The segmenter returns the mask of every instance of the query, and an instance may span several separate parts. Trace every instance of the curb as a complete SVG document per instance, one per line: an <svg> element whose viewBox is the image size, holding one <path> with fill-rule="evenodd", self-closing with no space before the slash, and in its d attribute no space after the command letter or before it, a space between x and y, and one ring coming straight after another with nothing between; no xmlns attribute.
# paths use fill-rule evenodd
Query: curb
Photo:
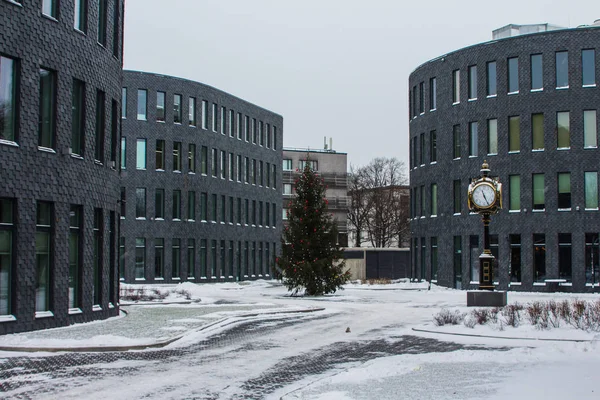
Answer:
<svg viewBox="0 0 600 400"><path fill-rule="evenodd" d="M15 352L111 352L135 350L141 350L164 347L182 338L192 332L200 332L210 328L218 324L224 324L223 327L234 324L240 321L231 319L251 318L263 315L293 314L317 312L325 310L325 308L310 308L312 309L290 310L283 310L271 312L259 313L250 313L237 316L227 317L188 331L184 334L165 340L147 344L120 346L97 346L75 347L47 347L49 348L35 347L0 346L0 351Z"/></svg>
<svg viewBox="0 0 600 400"><path fill-rule="evenodd" d="M500 339L513 340L523 340L540 341L563 342L575 342L579 343L584 342L595 342L598 340L592 339L591 340L585 339L564 339L542 338L536 338L514 337L508 337L487 335L471 334L461 333L443 332L421 329L415 328L411 329L416 332L420 332L436 334L444 335L461 336L469 337L486 338Z"/></svg>

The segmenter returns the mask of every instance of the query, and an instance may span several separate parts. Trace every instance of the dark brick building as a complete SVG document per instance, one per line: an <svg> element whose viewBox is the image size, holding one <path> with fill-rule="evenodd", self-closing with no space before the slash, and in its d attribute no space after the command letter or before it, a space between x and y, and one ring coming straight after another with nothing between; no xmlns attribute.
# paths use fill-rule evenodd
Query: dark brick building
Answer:
<svg viewBox="0 0 600 400"><path fill-rule="evenodd" d="M122 39L123 1L38 0L34 1L0 0L0 334L55 327L118 315L118 279L117 258L119 207L118 141L122 70Z"/></svg>
<svg viewBox="0 0 600 400"><path fill-rule="evenodd" d="M275 255L280 245L281 213L282 117L276 114L206 85L192 81L150 73L125 71L122 92L124 108L122 114L121 168L122 172L121 193L120 278L129 283L190 281L194 282L229 281L269 277Z"/></svg>
<svg viewBox="0 0 600 400"><path fill-rule="evenodd" d="M497 260L495 279L500 289L546 291L555 290L559 281L561 290L577 292L591 291L598 287L598 236L600 229L600 212L598 208L598 178L599 162L597 113L600 103L599 73L600 27L594 26L555 30L549 25L519 26L511 25L495 32L495 40L448 53L419 66L410 76L410 108L412 277L432 280L443 286L476 289L478 280L478 258L483 246L483 227L479 216L470 213L467 207L467 188L471 179L478 176L483 160L489 161L491 175L499 177L503 185L503 210L491 220L491 246ZM517 31L534 33L510 36Z"/></svg>

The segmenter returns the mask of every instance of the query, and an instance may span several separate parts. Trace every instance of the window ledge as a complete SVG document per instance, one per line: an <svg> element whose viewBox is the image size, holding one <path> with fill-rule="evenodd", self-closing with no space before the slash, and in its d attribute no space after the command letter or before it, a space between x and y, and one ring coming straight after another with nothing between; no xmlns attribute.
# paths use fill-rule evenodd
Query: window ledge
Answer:
<svg viewBox="0 0 600 400"><path fill-rule="evenodd" d="M468 102L472 102L477 100L477 98L470 98L469 97Z"/></svg>
<svg viewBox="0 0 600 400"><path fill-rule="evenodd" d="M94 162L96 165L102 166L104 165L102 161L98 160L95 159Z"/></svg>
<svg viewBox="0 0 600 400"><path fill-rule="evenodd" d="M520 150L512 150L514 151L509 151L508 154L519 154L520 152Z"/></svg>
<svg viewBox="0 0 600 400"><path fill-rule="evenodd" d="M546 283L544 282L535 282L534 281L533 286L546 286Z"/></svg>
<svg viewBox="0 0 600 400"><path fill-rule="evenodd" d="M519 209L515 210L509 210L509 213L519 213L522 211Z"/></svg>
<svg viewBox="0 0 600 400"><path fill-rule="evenodd" d="M114 309L115 307L112 302L109 302L108 304L108 308L110 309Z"/></svg>
<svg viewBox="0 0 600 400"><path fill-rule="evenodd" d="M94 312L98 311L102 311L103 310L101 306L99 305L93 305L92 310Z"/></svg>
<svg viewBox="0 0 600 400"><path fill-rule="evenodd" d="M570 208L558 208L558 211L561 212L565 212L572 211L572 208L568 207Z"/></svg>
<svg viewBox="0 0 600 400"><path fill-rule="evenodd" d="M562 90L569 89L569 86L563 86L559 87L556 87L556 90Z"/></svg>
<svg viewBox="0 0 600 400"><path fill-rule="evenodd" d="M69 308L68 313L70 315L82 314L82 310L79 308Z"/></svg>
<svg viewBox="0 0 600 400"><path fill-rule="evenodd" d="M434 165L437 164L437 161L434 161L430 162L430 165Z"/></svg>
<svg viewBox="0 0 600 400"><path fill-rule="evenodd" d="M532 152L544 152L545 149L543 148L539 148L541 149L532 149Z"/></svg>
<svg viewBox="0 0 600 400"><path fill-rule="evenodd" d="M534 89L532 89L529 91L533 93L538 92L543 92L544 89L542 88L538 88Z"/></svg>
<svg viewBox="0 0 600 400"><path fill-rule="evenodd" d="M540 213L545 212L545 208L543 209L532 209L532 212L535 213Z"/></svg>
<svg viewBox="0 0 600 400"><path fill-rule="evenodd" d="M164 218L162 217L155 217L155 219L153 220L158 221L164 221Z"/></svg>
<svg viewBox="0 0 600 400"><path fill-rule="evenodd" d="M460 216L462 214L460 213L455 213L452 215L456 216Z"/></svg>
<svg viewBox="0 0 600 400"><path fill-rule="evenodd" d="M14 147L21 147L16 142L3 139L0 139L0 144L6 145Z"/></svg>
<svg viewBox="0 0 600 400"><path fill-rule="evenodd" d="M511 282L510 281L509 286L520 286L523 284L520 282Z"/></svg>
<svg viewBox="0 0 600 400"><path fill-rule="evenodd" d="M173 218L172 221L177 222L181 222L181 219L179 218Z"/></svg>
<svg viewBox="0 0 600 400"><path fill-rule="evenodd" d="M195 277L191 276L188 276L187 279L188 281L195 280Z"/></svg>
<svg viewBox="0 0 600 400"><path fill-rule="evenodd" d="M454 106L460 104L460 101L456 102L453 102L452 105Z"/></svg>
<svg viewBox="0 0 600 400"><path fill-rule="evenodd" d="M469 155L469 158L476 158L479 156L475 155Z"/></svg>
<svg viewBox="0 0 600 400"><path fill-rule="evenodd" d="M181 174L183 172L180 170L173 170L173 173L176 173Z"/></svg>
<svg viewBox="0 0 600 400"><path fill-rule="evenodd" d="M197 126L192 124L188 124L188 127L193 128L197 128Z"/></svg>
<svg viewBox="0 0 600 400"><path fill-rule="evenodd" d="M0 318L0 323L3 322L15 321L17 320L15 316L13 315L1 315Z"/></svg>
<svg viewBox="0 0 600 400"><path fill-rule="evenodd" d="M175 280L178 281L182 279L179 277L173 277L172 280Z"/></svg>
<svg viewBox="0 0 600 400"><path fill-rule="evenodd" d="M155 277L154 280L157 281L164 281L164 277Z"/></svg>
<svg viewBox="0 0 600 400"><path fill-rule="evenodd" d="M586 85L582 85L583 88L594 88L598 86L595 84L588 84ZM9 0L8 0L9 2L11 1Z"/></svg>
<svg viewBox="0 0 600 400"><path fill-rule="evenodd" d="M4 0L7 2L16 6L23 7L22 4L19 3L15 1L11 0Z"/></svg>
<svg viewBox="0 0 600 400"><path fill-rule="evenodd" d="M41 151L56 154L56 150L55 150L51 148L40 146L38 146L38 150Z"/></svg>
<svg viewBox="0 0 600 400"><path fill-rule="evenodd" d="M491 94L493 95L488 95L485 97L489 99L493 98L496 98L497 96L497 94Z"/></svg>
<svg viewBox="0 0 600 400"><path fill-rule="evenodd" d="M434 214L429 217L431 218L437 218L437 214Z"/></svg>
<svg viewBox="0 0 600 400"><path fill-rule="evenodd" d="M600 287L600 283L593 283L595 284L590 283L586 283L585 286L588 287ZM1 322L1 318L0 320Z"/></svg>
<svg viewBox="0 0 600 400"><path fill-rule="evenodd" d="M509 92L508 91L507 95L514 95L519 94L519 93L518 89L517 91Z"/></svg>
<svg viewBox="0 0 600 400"><path fill-rule="evenodd" d="M154 171L159 172L165 172L165 170L161 168L158 168Z"/></svg>
<svg viewBox="0 0 600 400"><path fill-rule="evenodd" d="M585 145L584 150L587 149L596 149L599 147L595 146L586 146Z"/></svg>
<svg viewBox="0 0 600 400"><path fill-rule="evenodd" d="M136 217L136 220L146 220L146 218L144 217Z"/></svg>
<svg viewBox="0 0 600 400"><path fill-rule="evenodd" d="M42 17L55 22L59 22L58 19L55 18L49 15L42 13Z"/></svg>
<svg viewBox="0 0 600 400"><path fill-rule="evenodd" d="M488 153L487 156L494 156L498 155L497 151L496 153Z"/></svg>
<svg viewBox="0 0 600 400"><path fill-rule="evenodd" d="M597 207L595 208L586 208L583 210L588 211L597 211L600 209Z"/></svg>
<svg viewBox="0 0 600 400"><path fill-rule="evenodd" d="M79 154L71 153L70 156L71 158L80 160L84 160L84 157L83 156Z"/></svg>
<svg viewBox="0 0 600 400"><path fill-rule="evenodd" d="M135 281L144 281L147 279L143 278L135 278Z"/></svg>
<svg viewBox="0 0 600 400"><path fill-rule="evenodd" d="M561 148L557 148L557 152L558 151L570 150L570 147L559 147Z"/></svg>
<svg viewBox="0 0 600 400"><path fill-rule="evenodd" d="M431 112L437 111L436 110L438 109L434 108L429 110Z"/></svg>
<svg viewBox="0 0 600 400"><path fill-rule="evenodd" d="M45 318L54 317L54 315L52 311L36 311L35 314L35 318Z"/></svg>
<svg viewBox="0 0 600 400"><path fill-rule="evenodd" d="M190 222L195 222L195 219L188 219L185 221Z"/></svg>

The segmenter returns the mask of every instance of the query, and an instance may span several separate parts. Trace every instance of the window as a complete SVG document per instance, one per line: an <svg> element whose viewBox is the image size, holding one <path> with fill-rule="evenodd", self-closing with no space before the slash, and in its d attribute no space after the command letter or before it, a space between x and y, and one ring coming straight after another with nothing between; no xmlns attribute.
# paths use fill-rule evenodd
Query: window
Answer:
<svg viewBox="0 0 600 400"><path fill-rule="evenodd" d="M126 197L126 189L125 187L121 187L120 196L120 210L121 218L123 218L123 220L126 216L126 202L127 204Z"/></svg>
<svg viewBox="0 0 600 400"><path fill-rule="evenodd" d="M156 120L159 122L165 122L165 112L166 94L165 92L157 91L156 106Z"/></svg>
<svg viewBox="0 0 600 400"><path fill-rule="evenodd" d="M136 169L141 170L145 170L146 168L146 139L137 139L136 158Z"/></svg>
<svg viewBox="0 0 600 400"><path fill-rule="evenodd" d="M234 180L235 176L235 170L234 161L235 161L233 153L229 153L229 165L228 172L229 180L232 181Z"/></svg>
<svg viewBox="0 0 600 400"><path fill-rule="evenodd" d="M196 125L196 100L194 97L190 97L188 103L188 123L190 127L195 127Z"/></svg>
<svg viewBox="0 0 600 400"><path fill-rule="evenodd" d="M292 169L292 160L290 159L284 159L283 162L283 170L286 171L291 171Z"/></svg>
<svg viewBox="0 0 600 400"><path fill-rule="evenodd" d="M229 109L229 117L227 125L227 129L230 137L234 137L234 124L235 114L234 110Z"/></svg>
<svg viewBox="0 0 600 400"><path fill-rule="evenodd" d="M212 151L212 159L211 172L213 177L217 177L218 165L218 150L215 148L213 148Z"/></svg>
<svg viewBox="0 0 600 400"><path fill-rule="evenodd" d="M468 258L469 256L470 276L470 282L480 282L479 271L479 263L480 265L479 258L480 253L479 250L479 236L475 235L469 235L469 251Z"/></svg>
<svg viewBox="0 0 600 400"><path fill-rule="evenodd" d="M87 30L87 0L75 0L74 5L74 28L80 31L85 33Z"/></svg>
<svg viewBox="0 0 600 400"><path fill-rule="evenodd" d="M126 139L127 138L123 137L121 139L121 169L126 169L126 163L127 159L126 154L127 156L126 147Z"/></svg>
<svg viewBox="0 0 600 400"><path fill-rule="evenodd" d="M426 134L422 133L420 135L420 147L419 158L419 162L421 166L425 164L425 135Z"/></svg>
<svg viewBox="0 0 600 400"><path fill-rule="evenodd" d="M189 144L188 147L188 173L195 173L196 171L196 145L194 144Z"/></svg>
<svg viewBox="0 0 600 400"><path fill-rule="evenodd" d="M435 77L434 78L430 78L429 93L429 99L430 111L436 110L437 106L437 81Z"/></svg>
<svg viewBox="0 0 600 400"><path fill-rule="evenodd" d="M238 112L237 115L237 123L236 125L237 139L240 140L242 139L242 129L243 131L242 122L242 114Z"/></svg>
<svg viewBox="0 0 600 400"><path fill-rule="evenodd" d="M489 97L497 95L497 79L496 62L492 61L486 63L487 69L487 77L486 82L487 96Z"/></svg>
<svg viewBox="0 0 600 400"><path fill-rule="evenodd" d="M227 115L225 107L221 107L220 120L220 122L221 134L225 134L227 129L226 124L226 115Z"/></svg>
<svg viewBox="0 0 600 400"><path fill-rule="evenodd" d="M419 87L419 113L422 114L424 113L424 82L420 82Z"/></svg>
<svg viewBox="0 0 600 400"><path fill-rule="evenodd" d="M71 153L77 155L83 156L84 145L85 141L85 86L84 82L77 79L73 79L72 104L72 124L71 147ZM1 66L0 68L0 74L1 72Z"/></svg>
<svg viewBox="0 0 600 400"><path fill-rule="evenodd" d="M555 56L556 64L556 88L569 88L568 71L568 51L559 51L561 52L556 52Z"/></svg>
<svg viewBox="0 0 600 400"><path fill-rule="evenodd" d="M242 166L243 168L242 161L242 156L238 154L236 158L237 158L237 182L241 182L242 180Z"/></svg>
<svg viewBox="0 0 600 400"><path fill-rule="evenodd" d="M412 117L416 117L417 115L417 87L415 86L413 86L412 93L412 99L411 103L412 107ZM409 93L409 98L410 96L410 91Z"/></svg>
<svg viewBox="0 0 600 400"><path fill-rule="evenodd" d="M146 242L145 238L136 238L135 261L135 280L141 280L145 279L145 274L146 252Z"/></svg>
<svg viewBox="0 0 600 400"><path fill-rule="evenodd" d="M212 278L216 278L217 272L217 240L211 240L211 276Z"/></svg>
<svg viewBox="0 0 600 400"><path fill-rule="evenodd" d="M116 169L118 139L120 132L120 124L118 120L118 105L117 100L113 99L111 101L111 125L110 148L110 167Z"/></svg>
<svg viewBox="0 0 600 400"><path fill-rule="evenodd" d="M217 119L218 107L216 103L213 103L212 106L212 130L213 132L217 132Z"/></svg>
<svg viewBox="0 0 600 400"><path fill-rule="evenodd" d="M16 100L17 70L15 60L6 57L0 56L0 104L4 105L0 109L0 140L15 141L16 137Z"/></svg>
<svg viewBox="0 0 600 400"><path fill-rule="evenodd" d="M221 195L221 199L220 204L221 204L220 211L220 221L221 223L225 223L226 221L226 197L225 195Z"/></svg>
<svg viewBox="0 0 600 400"><path fill-rule="evenodd" d="M458 160L461 156L461 144L460 125L454 125L453 128L453 158Z"/></svg>
<svg viewBox="0 0 600 400"><path fill-rule="evenodd" d="M252 177L252 184L255 185L257 184L257 161L256 159L252 159L252 167L251 171Z"/></svg>
<svg viewBox="0 0 600 400"><path fill-rule="evenodd" d="M229 217L228 221L230 225L232 225L234 221L234 198L230 196L228 201L229 207Z"/></svg>
<svg viewBox="0 0 600 400"><path fill-rule="evenodd" d="M462 288L462 245L461 236L454 236L453 251L454 256L453 257L454 281L454 286L457 290Z"/></svg>
<svg viewBox="0 0 600 400"><path fill-rule="evenodd" d="M533 210L545 210L545 182L544 173L532 174L533 194Z"/></svg>
<svg viewBox="0 0 600 400"><path fill-rule="evenodd" d="M453 104L459 103L460 101L460 70L454 70L453 73Z"/></svg>
<svg viewBox="0 0 600 400"><path fill-rule="evenodd" d="M599 237L598 233L585 233L585 270L586 284L598 285L600 281L599 260L600 262L599 245Z"/></svg>
<svg viewBox="0 0 600 400"><path fill-rule="evenodd" d="M265 219L264 223L265 227L269 227L270 225L271 212L270 209L270 204L269 202L265 202Z"/></svg>
<svg viewBox="0 0 600 400"><path fill-rule="evenodd" d="M271 146L271 129L270 124L267 123L266 126L265 136L266 138L266 148L270 148Z"/></svg>
<svg viewBox="0 0 600 400"><path fill-rule="evenodd" d="M196 202L195 191L188 191L187 213L187 219L190 221L195 221L196 217Z"/></svg>
<svg viewBox="0 0 600 400"><path fill-rule="evenodd" d="M246 115L244 121L244 138L246 142L249 142L250 128L249 116Z"/></svg>
<svg viewBox="0 0 600 400"><path fill-rule="evenodd" d="M469 155L470 157L474 157L478 156L478 123L476 122L470 122L469 125Z"/></svg>
<svg viewBox="0 0 600 400"><path fill-rule="evenodd" d="M208 123L208 104L206 100L203 100L202 103L202 129L207 129Z"/></svg>
<svg viewBox="0 0 600 400"><path fill-rule="evenodd" d="M468 67L468 99L471 100L476 100L477 98L477 67L478 66L474 65Z"/></svg>
<svg viewBox="0 0 600 400"><path fill-rule="evenodd" d="M211 215L211 220L212 222L216 222L217 220L217 211L218 207L217 200L217 196L216 194L212 194L211 199L212 210Z"/></svg>
<svg viewBox="0 0 600 400"><path fill-rule="evenodd" d="M119 49L120 50L119 46L120 42L120 18L122 3L121 6L119 0L114 0L113 23L113 56L118 59L120 55Z"/></svg>
<svg viewBox="0 0 600 400"><path fill-rule="evenodd" d="M163 140L158 140L156 141L155 162L155 166L156 170L161 170L162 172L165 168L165 141Z"/></svg>
<svg viewBox="0 0 600 400"><path fill-rule="evenodd" d="M107 10L107 0L98 0L98 35L97 39L98 43L102 45L102 46L106 46Z"/></svg>
<svg viewBox="0 0 600 400"><path fill-rule="evenodd" d="M273 145L272 149L275 150L277 149L277 127L273 126Z"/></svg>
<svg viewBox="0 0 600 400"><path fill-rule="evenodd" d="M544 116L541 112L537 114L532 114L532 118L531 122L532 128L532 150L544 150Z"/></svg>
<svg viewBox="0 0 600 400"><path fill-rule="evenodd" d="M181 239L177 238L173 238L172 241L172 279L179 279L181 276Z"/></svg>
<svg viewBox="0 0 600 400"><path fill-rule="evenodd" d="M244 181L247 185L250 181L250 162L249 157L245 157L245 168L244 177Z"/></svg>
<svg viewBox="0 0 600 400"><path fill-rule="evenodd" d="M596 86L595 77L595 49L586 49L582 51L582 82L583 86Z"/></svg>
<svg viewBox="0 0 600 400"><path fill-rule="evenodd" d="M519 234L509 234L510 254L510 263L509 267L510 271L510 282L521 282L521 238Z"/></svg>
<svg viewBox="0 0 600 400"><path fill-rule="evenodd" d="M542 54L534 54L530 56L531 69L530 71L531 89L532 91L543 90L543 63Z"/></svg>
<svg viewBox="0 0 600 400"><path fill-rule="evenodd" d="M56 72L40 68L39 73L40 97L39 120L38 146L46 148L54 148L55 144L55 137L56 92Z"/></svg>
<svg viewBox="0 0 600 400"><path fill-rule="evenodd" d="M533 240L534 274L534 282L543 282L546 276L546 255L545 234L533 234Z"/></svg>
<svg viewBox="0 0 600 400"><path fill-rule="evenodd" d="M236 221L237 225L241 225L242 221L242 199L238 197L237 200L237 216Z"/></svg>
<svg viewBox="0 0 600 400"><path fill-rule="evenodd" d="M202 146L201 149L201 172L203 175L207 175L207 171L208 167L207 162L208 164L208 150L206 146Z"/></svg>
<svg viewBox="0 0 600 400"><path fill-rule="evenodd" d="M165 215L165 193L164 189L157 189L159 188L155 189L155 219L162 220L164 219Z"/></svg>
<svg viewBox="0 0 600 400"><path fill-rule="evenodd" d="M221 151L221 159L220 178L223 179L227 179L227 166L226 153L225 151Z"/></svg>
<svg viewBox="0 0 600 400"><path fill-rule="evenodd" d="M520 116L510 116L509 119L509 152L520 152Z"/></svg>
<svg viewBox="0 0 600 400"><path fill-rule="evenodd" d="M311 170L315 171L318 171L318 161L314 160L300 160L299 163L299 168L300 170L304 170L306 167L307 165Z"/></svg>
<svg viewBox="0 0 600 400"><path fill-rule="evenodd" d="M183 123L182 122L182 96L178 94L174 94L173 107L173 113L174 123L179 124Z"/></svg>
<svg viewBox="0 0 600 400"><path fill-rule="evenodd" d="M14 265L13 251L14 245L13 238L15 234L15 227L14 223L15 207L16 202L12 199L0 198L0 315L10 315L12 312L12 292L13 284L12 280Z"/></svg>
<svg viewBox="0 0 600 400"><path fill-rule="evenodd" d="M95 160L100 162L104 162L104 154L105 132L105 94L103 91L97 90L96 97L96 116L95 139L96 140L95 147Z"/></svg>
<svg viewBox="0 0 600 400"><path fill-rule="evenodd" d="M44 312L50 310L50 293L51 289L50 282L53 253L53 222L54 218L53 213L53 203L38 201L36 213L36 234L35 241L36 263L35 298L35 312Z"/></svg>
<svg viewBox="0 0 600 400"><path fill-rule="evenodd" d="M292 185L290 184L284 183L283 186L283 194L286 195L291 195L292 193Z"/></svg>
<svg viewBox="0 0 600 400"><path fill-rule="evenodd" d="M432 163L437 162L437 142L436 131L434 130L430 132L430 139L429 143L430 153L430 162Z"/></svg>
<svg viewBox="0 0 600 400"><path fill-rule="evenodd" d="M138 89L137 102L137 119L140 120L147 120L147 90L143 89Z"/></svg>
<svg viewBox="0 0 600 400"><path fill-rule="evenodd" d="M508 94L519 93L519 78L518 61L518 57L508 58Z"/></svg>
<svg viewBox="0 0 600 400"><path fill-rule="evenodd" d="M182 168L182 143L180 142L173 142L173 169L174 171L181 172Z"/></svg>
<svg viewBox="0 0 600 400"><path fill-rule="evenodd" d="M80 283L82 262L82 206L76 205L70 205L69 222L69 309L80 308Z"/></svg>
<svg viewBox="0 0 600 400"><path fill-rule="evenodd" d="M257 144L257 122L256 118L252 118L251 132L252 142L253 144Z"/></svg>
<svg viewBox="0 0 600 400"><path fill-rule="evenodd" d="M195 239L191 238L188 239L187 256L187 278L190 279L194 279L195 273Z"/></svg>
<svg viewBox="0 0 600 400"><path fill-rule="evenodd" d="M172 219L175 220L180 220L181 218L181 190L173 190L172 201L173 202L172 209Z"/></svg>
<svg viewBox="0 0 600 400"><path fill-rule="evenodd" d="M164 266L165 262L164 245L164 238L155 238L154 241L155 247L154 245L155 259L155 272L154 270L155 279L164 279Z"/></svg>
<svg viewBox="0 0 600 400"><path fill-rule="evenodd" d="M122 89L122 93L121 112L121 117L122 119L126 119L127 115L127 88L123 87Z"/></svg>
<svg viewBox="0 0 600 400"><path fill-rule="evenodd" d="M520 211L521 207L520 200L521 196L520 183L521 185L520 179L520 175L509 175L509 211Z"/></svg>
<svg viewBox="0 0 600 400"><path fill-rule="evenodd" d="M125 237L120 237L119 240L119 279L124 281L125 277L125 265L126 261L125 256Z"/></svg>
<svg viewBox="0 0 600 400"><path fill-rule="evenodd" d="M498 153L498 138L497 123L497 119L490 119L487 121L488 125L487 146L487 151L488 155L494 155Z"/></svg>
<svg viewBox="0 0 600 400"><path fill-rule="evenodd" d="M201 196L201 201L200 208L201 220L203 221L207 221L208 219L207 215L208 211L207 198L207 193L202 191Z"/></svg>
<svg viewBox="0 0 600 400"><path fill-rule="evenodd" d="M276 165L274 164L272 164L272 188L275 189L277 184L277 174Z"/></svg>
<svg viewBox="0 0 600 400"><path fill-rule="evenodd" d="M272 227L275 228L276 226L277 219L276 216L276 204L274 203L272 203L272 209L271 207L272 213Z"/></svg>
<svg viewBox="0 0 600 400"><path fill-rule="evenodd" d="M255 226L257 225L257 204L256 200L252 200L252 213L251 217L252 225Z"/></svg>
<svg viewBox="0 0 600 400"><path fill-rule="evenodd" d="M598 209L598 171L592 171L590 172L584 172L584 181L585 203L585 209Z"/></svg>
<svg viewBox="0 0 600 400"><path fill-rule="evenodd" d="M571 209L571 184L570 173L558 173L558 209Z"/></svg>
<svg viewBox="0 0 600 400"><path fill-rule="evenodd" d="M249 200L247 199L245 199L244 216L245 214L245 225L249 225L250 220L249 205Z"/></svg>
<svg viewBox="0 0 600 400"><path fill-rule="evenodd" d="M101 305L102 289L103 261L104 261L104 248L103 243L104 227L103 210L99 208L95 208L94 211L93 240L93 249L94 253L93 256L94 260L93 269L93 291L92 295L93 299L93 305Z"/></svg>
<svg viewBox="0 0 600 400"><path fill-rule="evenodd" d="M461 193L461 181L459 180L454 180L453 185L453 198L454 204L453 206L454 214L459 214L462 212Z"/></svg>
<svg viewBox="0 0 600 400"><path fill-rule="evenodd" d="M569 282L571 281L572 277L572 235L569 233L558 233L558 245L559 247L558 252L559 278L564 279Z"/></svg>
<svg viewBox="0 0 600 400"><path fill-rule="evenodd" d="M51 17L55 19L58 19L58 0L43 0L42 3L42 13L47 16Z"/></svg>
<svg viewBox="0 0 600 400"><path fill-rule="evenodd" d="M597 114L596 110L584 110L583 113L583 119L584 127L583 125L584 137L584 148L597 148Z"/></svg>
<svg viewBox="0 0 600 400"><path fill-rule="evenodd" d="M566 149L570 148L570 114L567 110L567 112L557 112L556 116L557 148L560 149Z"/></svg>
<svg viewBox="0 0 600 400"><path fill-rule="evenodd" d="M437 216L438 209L437 204L438 206L437 199L437 185L438 184L435 183L431 184L430 195L430 215L433 216Z"/></svg>
<svg viewBox="0 0 600 400"><path fill-rule="evenodd" d="M146 189L144 188L136 188L136 218L145 219L146 217Z"/></svg>

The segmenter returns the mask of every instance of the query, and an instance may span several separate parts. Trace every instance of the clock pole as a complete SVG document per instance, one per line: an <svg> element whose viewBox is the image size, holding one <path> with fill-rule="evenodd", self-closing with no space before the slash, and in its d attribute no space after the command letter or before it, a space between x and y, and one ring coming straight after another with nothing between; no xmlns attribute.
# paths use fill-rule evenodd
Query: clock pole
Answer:
<svg viewBox="0 0 600 400"><path fill-rule="evenodd" d="M484 228L484 248L482 253L479 258L480 265L479 272L479 289L492 291L494 290L493 277L493 267L495 259L490 249L489 228L491 220L490 215L498 209L497 204L491 204L492 208L480 211ZM485 160L480 171L482 174L481 182L490 181L495 182L488 177L490 171L489 166ZM497 195L495 203L499 202ZM497 191L497 186L495 185L496 189Z"/></svg>

